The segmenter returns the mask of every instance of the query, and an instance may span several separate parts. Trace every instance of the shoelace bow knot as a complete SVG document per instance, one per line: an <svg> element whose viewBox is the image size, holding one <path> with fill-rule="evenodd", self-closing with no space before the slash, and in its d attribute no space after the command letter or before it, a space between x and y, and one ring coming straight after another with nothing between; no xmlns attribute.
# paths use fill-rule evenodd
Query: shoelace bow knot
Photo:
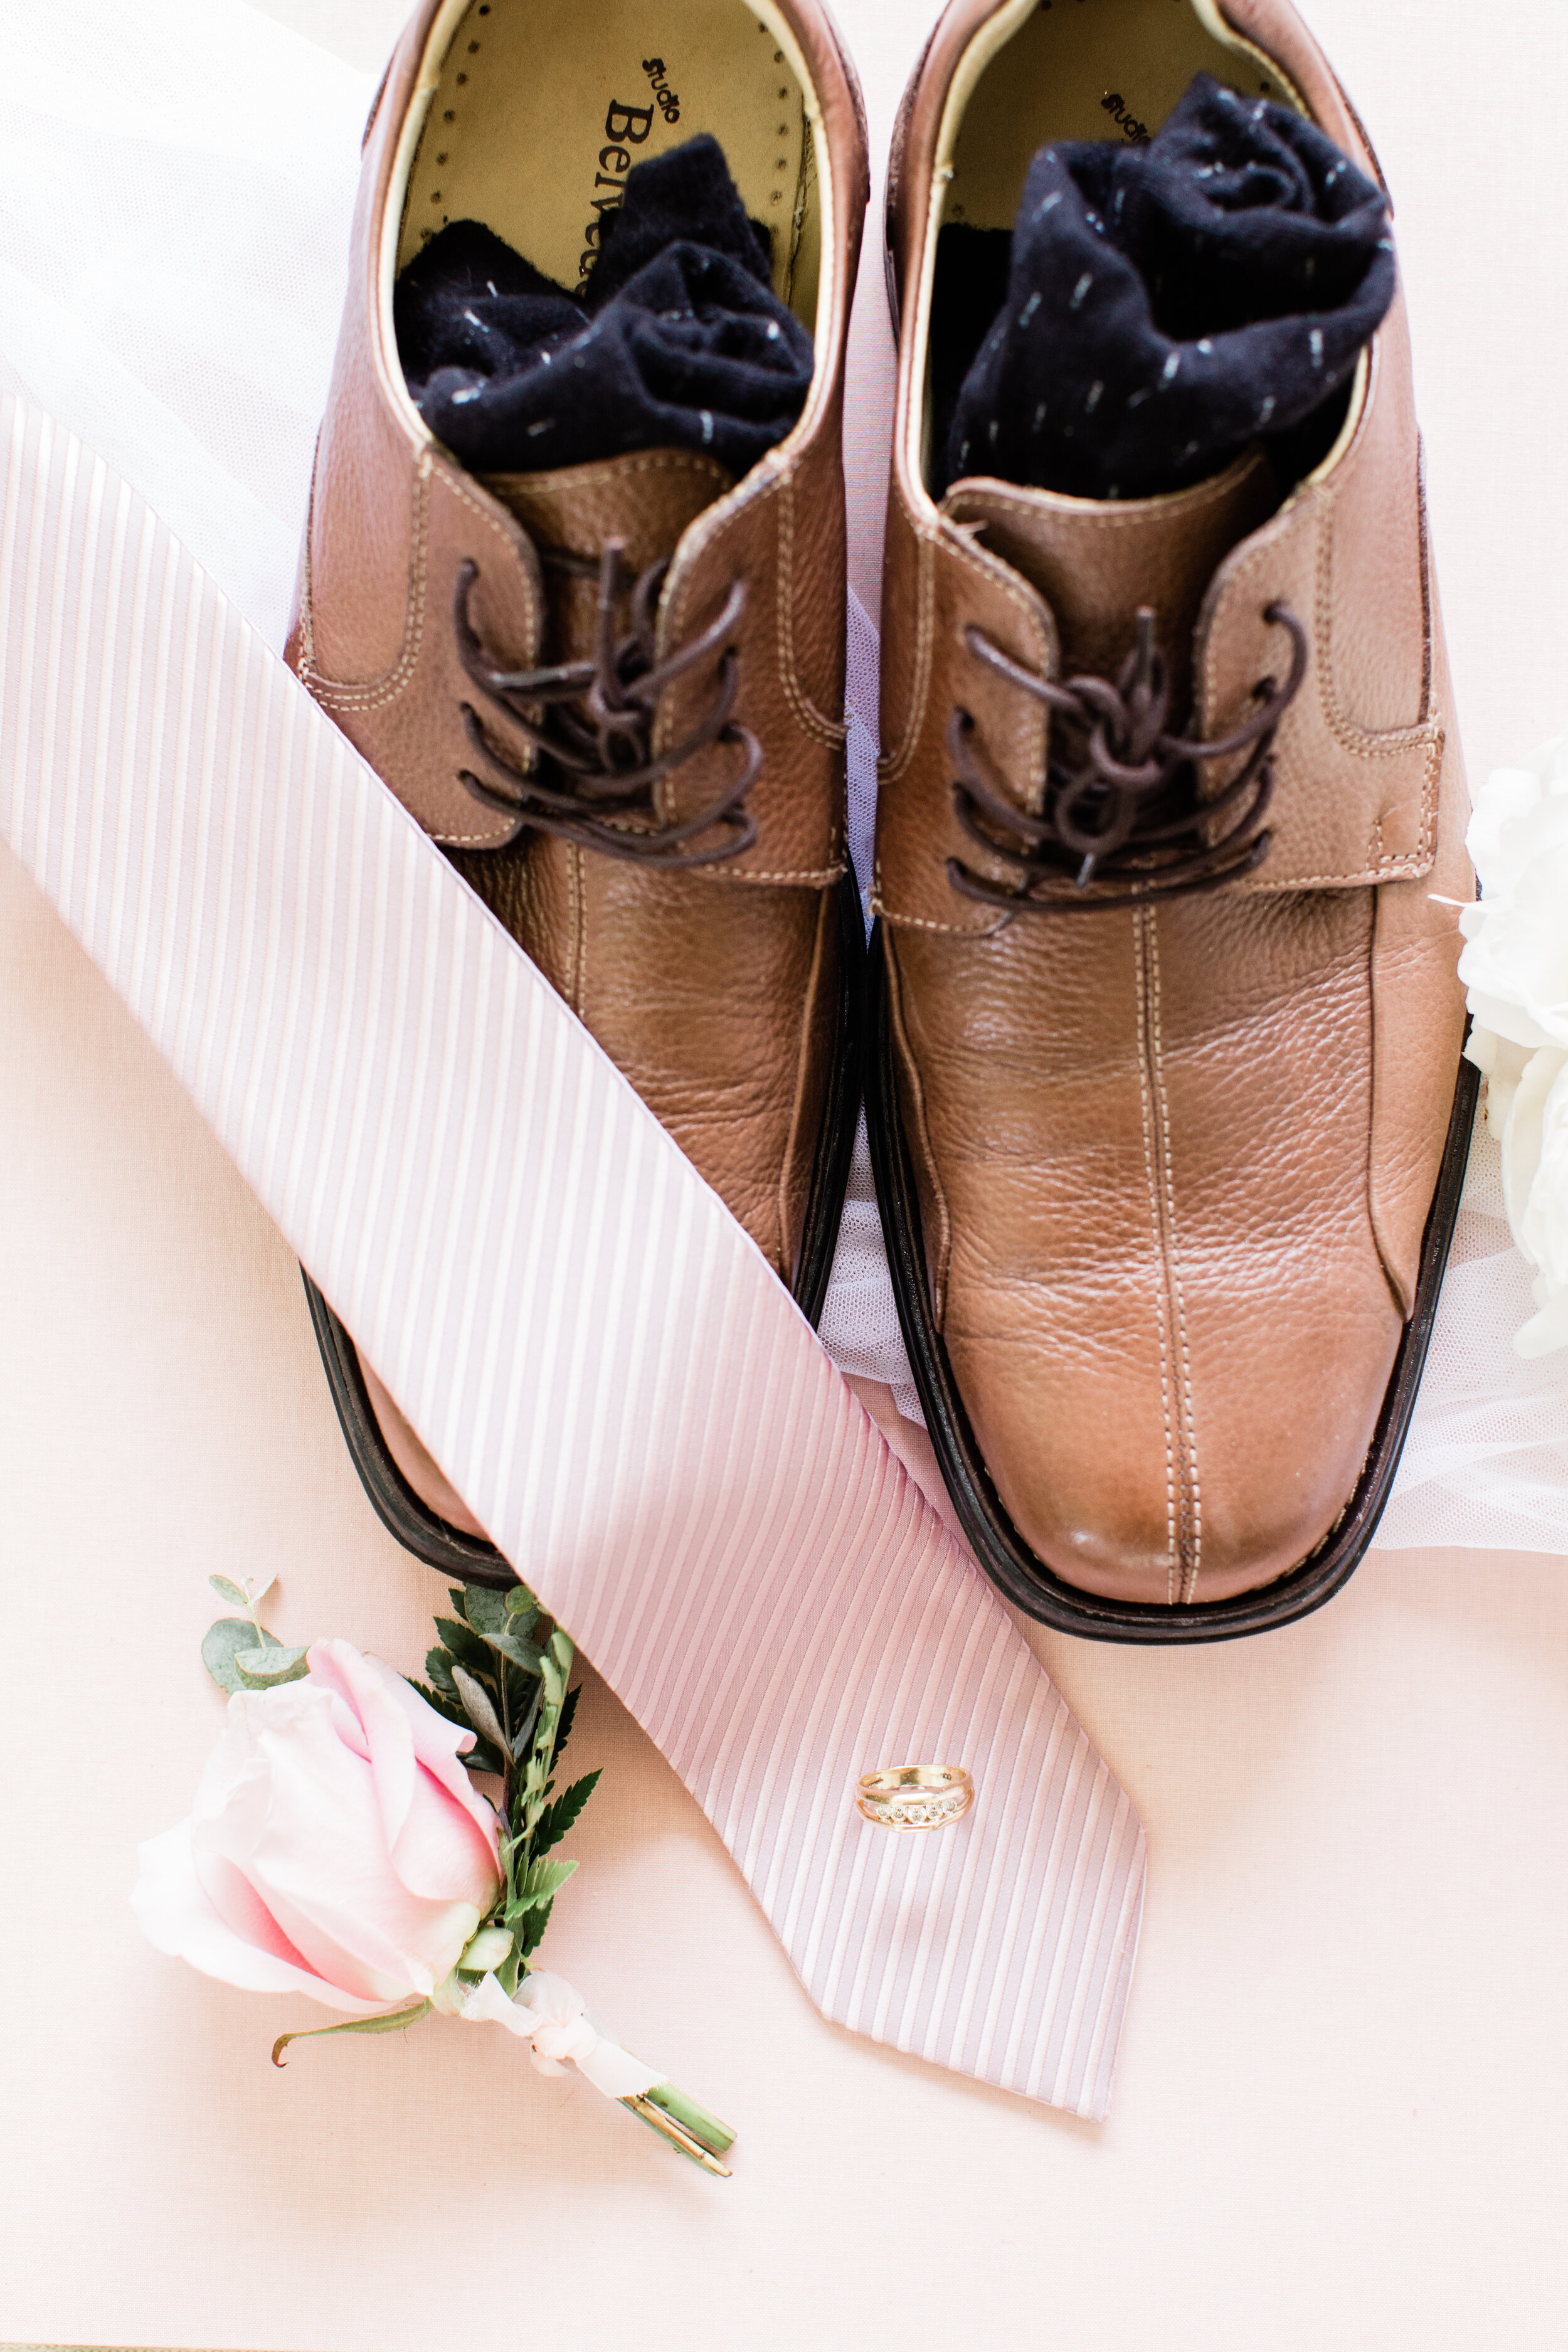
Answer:
<svg viewBox="0 0 1568 2352"><path fill-rule="evenodd" d="M470 703L461 705L468 743L491 773L459 770L459 782L477 801L513 821L502 847L528 830L539 830L611 856L668 871L714 863L743 854L757 840L757 823L742 804L762 765L762 748L753 731L731 719L738 688L739 655L727 640L746 609L746 585L736 579L717 618L683 646L658 659L656 608L669 561L662 558L632 578L625 565L625 541L611 538L596 559L561 549L541 549L543 563L598 583L592 654L584 659L514 672L494 667L472 625L469 604L479 570L470 560L458 571L453 622L462 667L489 709L522 740L527 765L498 741ZM743 746L742 770L702 808L681 823L667 823L656 800L658 784L694 754L714 741ZM708 714L686 739L655 755L651 745L659 698L668 686L718 654L718 694ZM620 634L616 611L629 590L630 629Z"/></svg>
<svg viewBox="0 0 1568 2352"><path fill-rule="evenodd" d="M958 777L952 789L960 824L979 846L1019 870L1016 884L994 883L955 858L948 860L949 879L960 894L1012 911L1121 907L1212 889L1255 871L1268 856L1272 837L1264 822L1273 793L1272 746L1279 722L1300 687L1308 664L1308 634L1289 607L1275 602L1264 617L1291 635L1291 667L1283 686L1268 677L1254 688L1255 710L1230 733L1208 742L1168 731L1170 692L1167 667L1155 642L1153 609L1138 609L1134 648L1115 682L1089 674L1058 684L1019 666L975 625L965 631L972 654L1045 705L1055 719L1043 806L1036 814L997 791L976 758L973 715L955 707L946 738ZM1212 798L1203 799L1198 783L1202 764L1247 753L1234 779ZM1123 887L1093 888L1102 878Z"/></svg>

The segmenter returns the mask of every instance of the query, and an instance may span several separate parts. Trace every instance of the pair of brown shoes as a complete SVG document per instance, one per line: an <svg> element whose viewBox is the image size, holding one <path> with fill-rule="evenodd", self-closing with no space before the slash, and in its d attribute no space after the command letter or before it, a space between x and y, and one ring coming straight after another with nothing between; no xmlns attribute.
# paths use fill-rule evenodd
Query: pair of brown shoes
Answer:
<svg viewBox="0 0 1568 2352"><path fill-rule="evenodd" d="M1452 903L1470 896L1464 781L1428 551L1402 301L1362 357L1332 447L1283 486L1250 456L1191 489L1093 500L970 475L934 498L932 288L943 221L1010 226L1030 159L1047 141L1147 136L1198 73L1297 109L1375 179L1365 133L1285 0L952 0L905 96L889 175L889 270L900 343L883 614L882 739L864 1092L902 1324L939 1460L976 1556L1013 1600L1058 1627L1119 1640L1212 1639L1283 1622L1329 1597L1371 1540L1412 1406L1469 1133ZM582 16L541 0L426 0L393 59L369 122L348 308L317 467L290 657L302 679L578 1013L815 1318L826 1286L862 1086L862 932L845 837L843 362L868 178L855 75L817 0L677 0L654 59L625 0ZM773 292L815 336L815 372L799 421L738 481L700 450L650 449L553 470L476 476L431 435L404 380L392 312L397 275L450 222L480 220L561 284L579 279L630 164L711 131L772 252ZM505 1573L319 1298L312 1303L346 1433L383 1516L422 1557L470 1576ZM1184 746L1181 822L1151 828L1126 778ZM1074 872L1087 808L1110 846Z"/></svg>

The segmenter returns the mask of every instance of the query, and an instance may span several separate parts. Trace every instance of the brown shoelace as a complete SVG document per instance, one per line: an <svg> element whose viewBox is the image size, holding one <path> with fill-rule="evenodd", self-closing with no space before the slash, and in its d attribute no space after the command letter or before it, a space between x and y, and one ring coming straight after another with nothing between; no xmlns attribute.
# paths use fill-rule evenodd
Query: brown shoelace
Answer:
<svg viewBox="0 0 1568 2352"><path fill-rule="evenodd" d="M611 539L596 559L563 550L541 549L545 564L599 583L591 658L511 672L494 667L472 626L469 607L479 567L467 562L458 574L454 603L454 627L463 668L489 707L489 727L468 702L461 706L468 741L490 776L459 770L459 781L478 802L513 819L508 845L528 829L544 832L599 853L668 871L710 864L742 854L757 839L757 824L742 804L762 765L762 749L753 732L732 719L740 657L727 639L746 609L745 583L737 580L715 621L662 662L657 658L656 614L668 559L659 560L632 580L626 570L624 540ZM679 824L664 822L656 802L658 785L695 753L712 742L736 743L745 750L740 772L706 806ZM655 755L651 742L659 698L667 686L718 655L718 694L707 716L685 740ZM629 588L630 630L619 635L616 610ZM499 743L492 730L497 714L508 723L509 744ZM515 757L510 740L521 739L527 765Z"/></svg>
<svg viewBox="0 0 1568 2352"><path fill-rule="evenodd" d="M1245 721L1216 741L1202 741L1167 731L1169 686L1165 663L1155 644L1153 611L1139 608L1134 648L1116 682L1086 675L1058 684L1021 667L973 625L964 633L971 652L1048 708L1053 719L1045 801L1037 815L1005 796L986 776L976 755L975 722L966 710L954 709L946 741L959 776L952 788L956 812L970 838L1018 870L1016 884L993 883L955 858L948 860L949 879L961 894L1011 911L1114 908L1213 889L1254 871L1268 856L1271 837L1264 823L1273 791L1272 747L1279 722L1301 685L1308 663L1307 631L1288 606L1276 602L1264 617L1290 635L1291 667L1283 686L1268 677L1254 688L1255 709ZM1210 799L1201 797L1199 780L1203 763L1247 754L1234 780Z"/></svg>

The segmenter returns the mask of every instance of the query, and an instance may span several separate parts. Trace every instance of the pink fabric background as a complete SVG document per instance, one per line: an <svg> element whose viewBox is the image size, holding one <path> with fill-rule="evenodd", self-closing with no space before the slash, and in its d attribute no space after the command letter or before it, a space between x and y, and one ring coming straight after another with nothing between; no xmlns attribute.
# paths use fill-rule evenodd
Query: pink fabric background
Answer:
<svg viewBox="0 0 1568 2352"><path fill-rule="evenodd" d="M1111 2124L1084 2126L859 2043L816 2019L714 1836L656 1753L589 1676L579 1759L608 1769L572 1844L585 1866L556 1913L550 1954L623 2033L742 2129L731 2184L689 2173L582 2084L548 2082L460 2026L301 2053L285 2075L267 2067L272 2005L200 1986L139 1944L124 1907L135 1839L184 1811L216 1703L186 1669L210 1607L205 1574L279 1569L283 1637L332 1624L406 1664L423 1648L430 1583L371 1519L332 1424L291 1258L168 1076L31 890L0 865L0 1428L8 1689L1 1716L7 1874L0 1979L9 2028L0 2074L0 2341L284 2352L437 2352L538 2341L542 2322L515 2289L519 2244L541 2250L552 2336L575 2352L711 2341L920 2352L1031 2344L1213 2352L1556 2347L1568 2320L1556 2179L1568 2071L1560 2002L1568 1948L1562 1760L1568 1734L1568 1593L1560 1562L1473 1554L1375 1554L1330 1611L1281 1636L1173 1658L1036 1638L1060 1686L1133 1795L1152 1833L1149 1909ZM1561 247L1568 190L1550 101L1564 59L1560 10L1321 0L1312 16L1373 130L1399 200L1444 585L1472 769L1482 771L1564 726ZM884 336L874 249L861 286L850 447L857 587L875 611ZM880 144L928 10L840 0ZM377 0L300 0L275 10L370 69L401 14ZM101 2017L140 2021L117 2056Z"/></svg>

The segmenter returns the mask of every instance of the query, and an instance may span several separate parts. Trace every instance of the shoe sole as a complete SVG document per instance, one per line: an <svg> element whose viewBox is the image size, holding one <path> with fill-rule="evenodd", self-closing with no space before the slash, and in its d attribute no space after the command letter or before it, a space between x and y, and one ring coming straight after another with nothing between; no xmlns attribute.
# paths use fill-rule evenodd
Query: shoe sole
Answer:
<svg viewBox="0 0 1568 2352"><path fill-rule="evenodd" d="M516 1582L515 1573L502 1554L485 1540L466 1534L438 1517L403 1475L386 1444L370 1400L353 1340L317 1286L301 1268L308 1304L331 1398L347 1448L370 1503L385 1528L404 1548L428 1566L467 1583L503 1590ZM791 1294L814 1328L820 1317L829 1281L855 1142L861 1097L866 948L858 887L852 868L846 872L837 893L843 972L827 1100L815 1159L799 1262Z"/></svg>
<svg viewBox="0 0 1568 2352"><path fill-rule="evenodd" d="M1371 1448L1352 1499L1321 1545L1295 1570L1254 1591L1216 1601L1170 1605L1121 1601L1085 1592L1056 1575L1020 1535L1001 1501L973 1434L931 1307L917 1191L899 1105L888 1001L885 952L879 924L869 948L869 1064L866 1089L870 1151L901 1329L929 1431L950 1496L978 1562L1006 1598L1032 1617L1061 1632L1100 1642L1165 1645L1236 1639L1289 1624L1323 1605L1346 1583L1369 1547L1392 1488L1424 1367L1466 1169L1480 1074L1461 1061L1438 1180L1424 1237L1415 1307L1404 1331Z"/></svg>

